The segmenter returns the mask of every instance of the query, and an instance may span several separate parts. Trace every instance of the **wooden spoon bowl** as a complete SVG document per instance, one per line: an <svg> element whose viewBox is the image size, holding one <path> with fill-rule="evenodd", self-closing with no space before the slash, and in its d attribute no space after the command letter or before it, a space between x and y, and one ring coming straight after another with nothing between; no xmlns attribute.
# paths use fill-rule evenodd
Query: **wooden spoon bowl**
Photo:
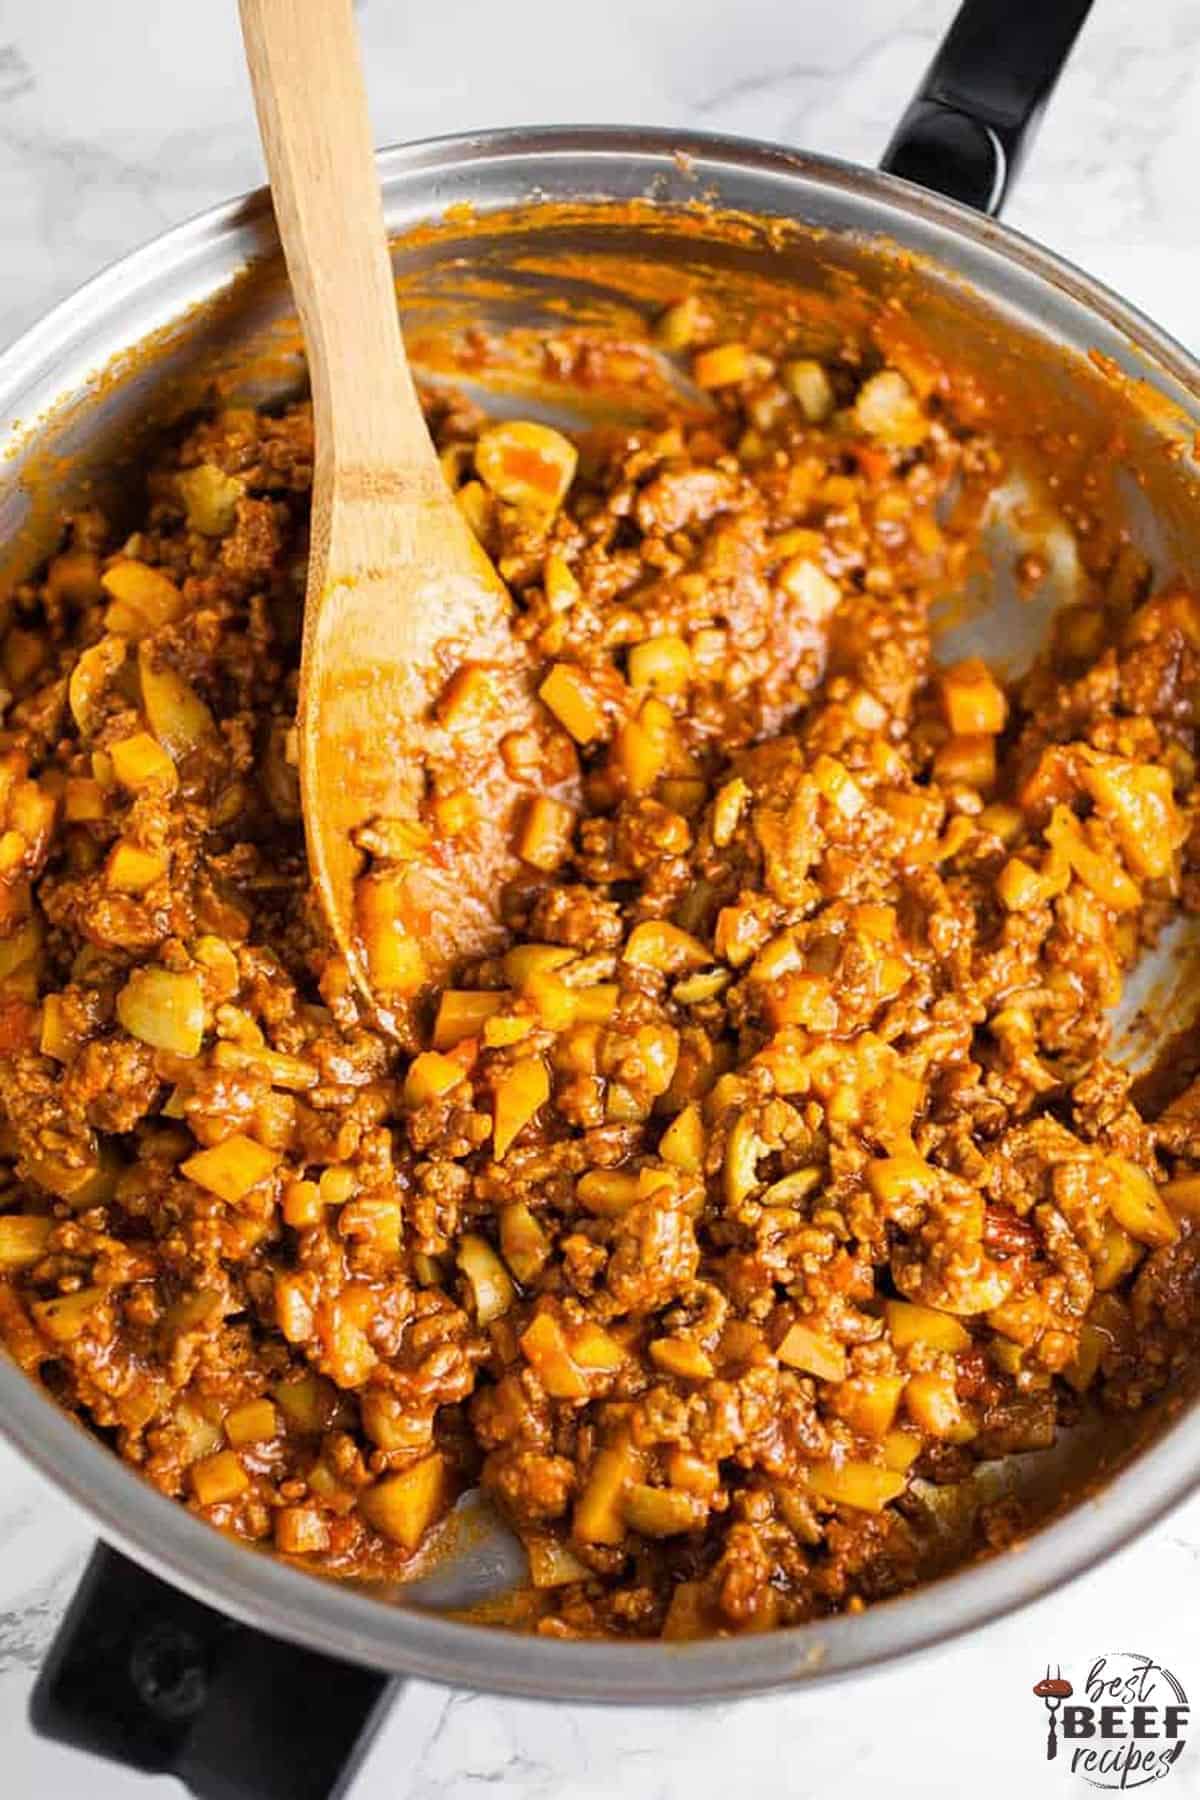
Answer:
<svg viewBox="0 0 1200 1800"><path fill-rule="evenodd" d="M496 909L500 890L517 866L512 846L517 812L532 799L530 787L511 778L498 748L504 734L538 727L538 703L514 631L511 598L447 486L425 423L403 347L350 0L240 0L245 45L280 234L306 342L314 408L315 468L299 702L299 774L310 865L334 936L354 980L386 1025L411 1038L412 1003L459 958L486 954L504 940Z"/></svg>

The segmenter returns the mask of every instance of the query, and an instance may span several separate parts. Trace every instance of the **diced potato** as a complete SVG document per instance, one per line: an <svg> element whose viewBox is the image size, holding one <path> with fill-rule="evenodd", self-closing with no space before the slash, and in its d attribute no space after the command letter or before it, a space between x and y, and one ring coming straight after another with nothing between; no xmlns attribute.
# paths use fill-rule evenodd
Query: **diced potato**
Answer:
<svg viewBox="0 0 1200 1800"><path fill-rule="evenodd" d="M826 622L841 604L842 596L840 586L809 556L794 556L786 561L779 570L778 581L803 618L817 624Z"/></svg>
<svg viewBox="0 0 1200 1800"><path fill-rule="evenodd" d="M1112 1290L1136 1267L1144 1254L1143 1247L1111 1218L1106 1224L1100 1250L1093 1267L1093 1281L1097 1292L1104 1293ZM1169 1196L1165 1187L1162 1195L1170 1206Z"/></svg>
<svg viewBox="0 0 1200 1800"><path fill-rule="evenodd" d="M197 1501L204 1507L233 1501L250 1486L250 1477L232 1450L224 1450L193 1464L190 1470L191 1483Z"/></svg>
<svg viewBox="0 0 1200 1800"><path fill-rule="evenodd" d="M633 1481L624 1490L621 1500L621 1508L628 1526L643 1535L655 1537L668 1537L698 1529L705 1523L709 1510L700 1497L679 1489L670 1487L656 1487Z"/></svg>
<svg viewBox="0 0 1200 1800"><path fill-rule="evenodd" d="M565 613L578 602L582 591L579 583L563 555L552 550L545 558L543 573L544 588L547 601L555 613Z"/></svg>
<svg viewBox="0 0 1200 1800"><path fill-rule="evenodd" d="M314 1506L296 1506L280 1507L274 1514L273 1528L276 1549L286 1555L305 1555L322 1553L329 1548L330 1534L328 1525L320 1510Z"/></svg>
<svg viewBox="0 0 1200 1800"><path fill-rule="evenodd" d="M501 1074L496 1082L494 1100L493 1154L496 1161L501 1161L520 1132L535 1116L538 1110L549 1098L550 1086L548 1071L540 1056L520 1058Z"/></svg>
<svg viewBox="0 0 1200 1800"><path fill-rule="evenodd" d="M509 997L503 992L446 989L442 992L433 1029L433 1044L435 1051L448 1051L464 1039L480 1035L486 1021L502 1009Z"/></svg>
<svg viewBox="0 0 1200 1800"><path fill-rule="evenodd" d="M885 1209L905 1208L926 1202L936 1197L938 1190L938 1175L936 1169L917 1155L902 1154L873 1160L866 1165L865 1175L871 1192Z"/></svg>
<svg viewBox="0 0 1200 1800"><path fill-rule="evenodd" d="M776 1351L779 1360L786 1365L830 1382L843 1382L846 1377L846 1356L844 1347L835 1340L800 1323L791 1326Z"/></svg>
<svg viewBox="0 0 1200 1800"><path fill-rule="evenodd" d="M880 1513L886 1505L903 1493L907 1485L906 1473L852 1460L840 1465L831 1463L817 1464L809 1469L807 1477L808 1488L822 1498L838 1504L873 1513Z"/></svg>
<svg viewBox="0 0 1200 1800"><path fill-rule="evenodd" d="M659 1142L658 1153L662 1160L686 1173L698 1173L702 1169L705 1146L705 1133L700 1107L696 1102L689 1102L667 1128Z"/></svg>
<svg viewBox="0 0 1200 1800"><path fill-rule="evenodd" d="M105 883L116 892L138 894L146 892L167 875L169 866L167 858L162 852L146 850L122 838L115 844L108 858L105 869Z"/></svg>
<svg viewBox="0 0 1200 1800"><path fill-rule="evenodd" d="M586 1321L571 1331L569 1339L570 1355L581 1369L592 1371L611 1372L621 1367L626 1360L626 1353L619 1341L593 1321Z"/></svg>
<svg viewBox="0 0 1200 1800"><path fill-rule="evenodd" d="M513 1304L515 1292L509 1273L487 1240L473 1232L461 1236L458 1244L457 1261L471 1288L477 1322L481 1326L487 1325L507 1312Z"/></svg>
<svg viewBox="0 0 1200 1800"><path fill-rule="evenodd" d="M997 735L1004 730L1008 708L1004 692L980 658L972 656L943 671L940 680L940 696L944 715L951 732L960 736Z"/></svg>
<svg viewBox="0 0 1200 1800"><path fill-rule="evenodd" d="M834 757L823 755L818 757L813 767L812 776L814 783L837 812L846 820L855 818L866 804L866 796L861 787L844 764Z"/></svg>
<svg viewBox="0 0 1200 1800"><path fill-rule="evenodd" d="M187 1463L197 1463L222 1448L222 1429L215 1415L211 1418L204 1412L186 1402L179 1402L172 1408L172 1423L175 1429L180 1456Z"/></svg>
<svg viewBox="0 0 1200 1800"><path fill-rule="evenodd" d="M1118 911L1135 911L1142 903L1142 892L1113 854L1101 854L1085 840L1081 824L1069 808L1059 805L1054 807L1052 817L1045 834L1048 841L1062 855L1083 884L1103 902Z"/></svg>
<svg viewBox="0 0 1200 1800"><path fill-rule="evenodd" d="M834 408L834 393L828 374L821 363L810 359L797 359L784 364L781 373L787 387L797 402L806 421L811 424L818 424L828 418Z"/></svg>
<svg viewBox="0 0 1200 1800"><path fill-rule="evenodd" d="M356 1241L381 1256L393 1259L399 1254L401 1238L401 1214L399 1201L390 1194L360 1195L343 1206L337 1220L337 1231L342 1238Z"/></svg>
<svg viewBox="0 0 1200 1800"><path fill-rule="evenodd" d="M652 696L643 703L636 716L625 721L618 731L613 750L613 764L632 794L649 793L671 767L678 767L684 756L672 714L661 699Z"/></svg>
<svg viewBox="0 0 1200 1800"><path fill-rule="evenodd" d="M571 840L577 817L574 809L561 801L545 796L535 796L529 805L516 841L516 850L519 857L531 866L546 872L556 871L571 854Z"/></svg>
<svg viewBox="0 0 1200 1800"><path fill-rule="evenodd" d="M181 1164L181 1174L228 1203L235 1203L273 1173L280 1159L278 1152L268 1149L244 1134L235 1133L215 1146L199 1151Z"/></svg>
<svg viewBox="0 0 1200 1800"><path fill-rule="evenodd" d="M105 1288L91 1285L69 1294L31 1303L30 1310L36 1324L44 1334L55 1342L64 1344L71 1343L81 1336L105 1297Z"/></svg>
<svg viewBox="0 0 1200 1800"><path fill-rule="evenodd" d="M933 771L935 780L945 786L965 785L983 793L989 792L995 785L997 771L995 738L987 734L953 735L935 753Z"/></svg>
<svg viewBox="0 0 1200 1800"><path fill-rule="evenodd" d="M1170 873L1175 852L1186 833L1175 804L1171 774L1164 766L1137 763L1091 750L1080 761L1079 774L1083 785L1092 797L1102 817L1110 821L1128 865L1134 874L1154 881Z"/></svg>
<svg viewBox="0 0 1200 1800"><path fill-rule="evenodd" d="M282 1215L285 1223L295 1229L303 1229L320 1224L325 1220L326 1209L318 1184L310 1180L292 1180L285 1185L281 1203Z"/></svg>
<svg viewBox="0 0 1200 1800"><path fill-rule="evenodd" d="M975 821L980 829L996 835L1006 846L1011 847L1023 833L1025 826L1024 815L1019 808L1005 803L993 802L984 808Z"/></svg>
<svg viewBox="0 0 1200 1800"><path fill-rule="evenodd" d="M369 1525L382 1536L410 1551L416 1551L429 1529L446 1509L450 1496L449 1474L444 1456L436 1451L402 1471L383 1477L358 1496L358 1509Z"/></svg>
<svg viewBox="0 0 1200 1800"><path fill-rule="evenodd" d="M534 1281L544 1266L550 1254L550 1240L527 1203L519 1200L504 1207L499 1216L500 1245L503 1256L518 1281L528 1284Z"/></svg>
<svg viewBox="0 0 1200 1800"><path fill-rule="evenodd" d="M387 1452L421 1450L428 1447L432 1430L432 1420L418 1405L415 1410L409 1410L410 1402L400 1395L382 1387L368 1387L359 1394L359 1407L363 1430L372 1443Z"/></svg>
<svg viewBox="0 0 1200 1800"><path fill-rule="evenodd" d="M87 777L69 777L66 783L64 794L64 815L67 821L73 823L97 822L105 818L108 809L105 791L99 782Z"/></svg>
<svg viewBox="0 0 1200 1800"><path fill-rule="evenodd" d="M626 1525L622 1509L622 1500L626 1486L637 1480L642 1471L642 1458L627 1437L621 1439L617 1444L599 1451L595 1457L573 1515L572 1536L581 1543L620 1544L625 1535Z"/></svg>
<svg viewBox="0 0 1200 1800"><path fill-rule="evenodd" d="M279 1435L280 1425L278 1412L272 1402L264 1398L248 1402L232 1409L225 1417L224 1428L229 1444L236 1448L272 1440Z"/></svg>
<svg viewBox="0 0 1200 1800"><path fill-rule="evenodd" d="M907 1470L921 1453L923 1441L918 1433L902 1428L894 1428L884 1435L881 1446L885 1465L888 1469L898 1473Z"/></svg>
<svg viewBox="0 0 1200 1800"><path fill-rule="evenodd" d="M205 1030L204 992L199 977L192 972L178 972L156 967L144 967L132 971L127 982L117 995L116 1012L119 1023L130 1035L155 1048L189 1059L199 1054Z"/></svg>
<svg viewBox="0 0 1200 1800"><path fill-rule="evenodd" d="M972 1342L970 1334L955 1317L924 1305L902 1300L888 1300L885 1304L885 1314L892 1342L898 1350L918 1343L939 1350L955 1353L969 1348Z"/></svg>
<svg viewBox="0 0 1200 1800"><path fill-rule="evenodd" d="M584 1025L603 1024L608 1022L616 1010L620 996L619 986L614 983L598 983L591 987L570 990L573 995L572 1023Z"/></svg>
<svg viewBox="0 0 1200 1800"><path fill-rule="evenodd" d="M0 1216L0 1272L23 1269L37 1263L45 1253L49 1239L55 1227L55 1219L38 1215L9 1214Z"/></svg>
<svg viewBox="0 0 1200 1800"><path fill-rule="evenodd" d="M575 960L577 952L561 946L537 944L524 944L513 947L505 955L503 961L505 976L517 991L523 993L534 978L558 970Z"/></svg>
<svg viewBox="0 0 1200 1800"><path fill-rule="evenodd" d="M531 1585L538 1590L549 1589L588 1579L592 1573L563 1542L553 1537L540 1535L525 1538L525 1547L528 1555Z"/></svg>
<svg viewBox="0 0 1200 1800"><path fill-rule="evenodd" d="M584 672L574 664L556 663L538 688L539 697L576 742L585 745L603 736L606 724L604 712Z"/></svg>
<svg viewBox="0 0 1200 1800"><path fill-rule="evenodd" d="M176 762L202 742L215 738L216 729L212 713L187 680L168 665L158 663L150 647L144 643L139 648L138 664L142 701L153 735Z"/></svg>
<svg viewBox="0 0 1200 1800"><path fill-rule="evenodd" d="M676 1446L668 1452L666 1459L666 1469L670 1485L710 1500L721 1485L719 1465L703 1459L698 1455Z"/></svg>
<svg viewBox="0 0 1200 1800"><path fill-rule="evenodd" d="M930 429L930 421L905 377L898 371L890 368L881 370L867 379L859 390L853 409L854 419L858 428L881 444L893 449L911 448L923 442Z"/></svg>
<svg viewBox="0 0 1200 1800"><path fill-rule="evenodd" d="M417 819L384 817L380 816L358 829L354 836L357 845L379 859L403 864L419 860L431 847L433 840L432 834L427 826Z"/></svg>
<svg viewBox="0 0 1200 1800"><path fill-rule="evenodd" d="M714 959L711 953L697 938L666 920L654 919L644 921L635 926L626 942L623 952L624 960L633 964L654 969L667 974L677 975L707 967Z"/></svg>
<svg viewBox="0 0 1200 1800"><path fill-rule="evenodd" d="M319 1190L323 1203L329 1206L340 1206L352 1199L357 1192L358 1180L353 1170L344 1165L331 1165L324 1169L319 1178Z"/></svg>
<svg viewBox="0 0 1200 1800"><path fill-rule="evenodd" d="M1049 897L1042 875L1031 867L1023 858L1014 856L1006 862L997 879L996 892L1006 909L1013 912L1025 912L1042 903Z"/></svg>
<svg viewBox="0 0 1200 1800"><path fill-rule="evenodd" d="M77 1047L78 1041L76 1034L69 1027L67 1009L62 995L48 993L43 1000L39 1048L42 1054L64 1062L70 1061Z"/></svg>
<svg viewBox="0 0 1200 1800"><path fill-rule="evenodd" d="M963 1421L962 1409L953 1378L933 1373L922 1373L911 1376L904 1389L904 1400L906 1411L917 1427L927 1435L942 1439L952 1438Z"/></svg>
<svg viewBox="0 0 1200 1800"><path fill-rule="evenodd" d="M404 878L386 871L376 871L358 880L355 891L356 918L372 985L378 992L389 996L410 997L419 991L426 979L425 962L418 943L408 930L404 918L402 889Z"/></svg>
<svg viewBox="0 0 1200 1800"><path fill-rule="evenodd" d="M485 1021L482 1033L483 1045L488 1048L506 1048L527 1038L534 1028L534 1020L528 1015L501 1013Z"/></svg>
<svg viewBox="0 0 1200 1800"><path fill-rule="evenodd" d="M678 352L691 346L703 326L705 317L703 304L698 294L690 293L664 311L657 320L654 332L655 341L662 348L670 352Z"/></svg>
<svg viewBox="0 0 1200 1800"><path fill-rule="evenodd" d="M602 1034L599 1026L595 1024L576 1024L561 1035L554 1051L555 1067L566 1075L595 1075L599 1066L599 1054Z"/></svg>
<svg viewBox="0 0 1200 1800"><path fill-rule="evenodd" d="M576 1198L589 1212L607 1217L619 1216L641 1197L637 1174L616 1170L591 1170L580 1176L576 1184Z"/></svg>
<svg viewBox="0 0 1200 1800"><path fill-rule="evenodd" d="M326 1377L309 1372L280 1381L272 1390L274 1398L290 1429L300 1434L318 1435L329 1427L337 1407L338 1395L334 1384Z"/></svg>
<svg viewBox="0 0 1200 1800"><path fill-rule="evenodd" d="M494 675L478 662L468 662L456 669L444 687L436 705L437 718L448 728L460 730L478 723L491 713L497 703L497 689Z"/></svg>
<svg viewBox="0 0 1200 1800"><path fill-rule="evenodd" d="M831 1403L836 1414L864 1436L882 1439L892 1426L905 1383L903 1376L870 1375L852 1377L832 1392Z"/></svg>
<svg viewBox="0 0 1200 1800"><path fill-rule="evenodd" d="M731 342L698 352L692 363L692 378L701 389L710 390L763 378L771 372L771 364L767 359L757 355L742 342Z"/></svg>
<svg viewBox="0 0 1200 1800"><path fill-rule="evenodd" d="M204 535L218 537L227 535L235 524L237 503L245 494L244 482L209 463L204 463L179 473L176 479L189 527Z"/></svg>
<svg viewBox="0 0 1200 1800"><path fill-rule="evenodd" d="M649 1346L650 1357L656 1368L668 1374L687 1380L707 1380L712 1378L715 1372L712 1360L700 1344L691 1339L676 1337L664 1337L652 1340Z"/></svg>
<svg viewBox="0 0 1200 1800"><path fill-rule="evenodd" d="M451 838L461 835L472 827L478 820L478 806L474 795L464 790L455 791L438 795L433 801L431 808L434 825L442 838Z"/></svg>
<svg viewBox="0 0 1200 1800"><path fill-rule="evenodd" d="M481 478L501 501L535 515L548 516L557 510L571 485L577 462L577 449L563 434L544 424L522 421L503 421L482 431L475 446L475 466Z"/></svg>
<svg viewBox="0 0 1200 1800"><path fill-rule="evenodd" d="M632 646L628 655L628 670L630 685L635 689L647 689L657 693L673 695L686 691L692 674L692 659L690 647L679 635L665 634Z"/></svg>
<svg viewBox="0 0 1200 1800"><path fill-rule="evenodd" d="M562 980L552 973L534 974L524 986L523 995L536 1009L538 1023L547 1029L556 1033L564 1032L576 1019L576 994Z"/></svg>
<svg viewBox="0 0 1200 1800"><path fill-rule="evenodd" d="M1155 1184L1142 1168L1128 1158L1112 1155L1105 1158L1105 1166L1110 1176L1106 1189L1112 1214L1120 1226L1139 1242L1154 1248L1174 1242L1179 1236L1178 1224Z"/></svg>
<svg viewBox="0 0 1200 1800"><path fill-rule="evenodd" d="M404 1105L411 1109L416 1109L448 1094L463 1081L466 1073L462 1063L454 1058L435 1050L421 1053L415 1057L410 1065L405 1079L402 1096Z"/></svg>
<svg viewBox="0 0 1200 1800"><path fill-rule="evenodd" d="M571 1354L567 1340L561 1326L551 1313L538 1313L520 1339L522 1353L535 1371L547 1393L557 1399L581 1399L587 1397L588 1387L584 1377Z"/></svg>
<svg viewBox="0 0 1200 1800"><path fill-rule="evenodd" d="M126 636L139 637L177 619L183 611L183 598L175 583L163 570L151 567L135 559L123 559L112 564L101 576L101 585L116 605L109 609L110 629L119 631Z"/></svg>

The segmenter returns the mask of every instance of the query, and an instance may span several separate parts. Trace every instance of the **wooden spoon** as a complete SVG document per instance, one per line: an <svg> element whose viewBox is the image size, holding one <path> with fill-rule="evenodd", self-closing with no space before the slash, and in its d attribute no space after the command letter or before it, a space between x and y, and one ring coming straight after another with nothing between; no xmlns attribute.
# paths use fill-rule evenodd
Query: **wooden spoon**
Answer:
<svg viewBox="0 0 1200 1800"><path fill-rule="evenodd" d="M244 40L280 234L306 342L314 408L315 470L298 716L300 785L311 869L337 943L384 1023L403 1029L409 1000L460 956L488 954L504 937L495 916L499 888L513 871L513 811L521 799L497 751L500 736L533 723L538 708L512 636L510 598L446 484L423 418L402 344L351 0L240 0ZM440 795L467 818L448 833L428 828L432 797Z"/></svg>

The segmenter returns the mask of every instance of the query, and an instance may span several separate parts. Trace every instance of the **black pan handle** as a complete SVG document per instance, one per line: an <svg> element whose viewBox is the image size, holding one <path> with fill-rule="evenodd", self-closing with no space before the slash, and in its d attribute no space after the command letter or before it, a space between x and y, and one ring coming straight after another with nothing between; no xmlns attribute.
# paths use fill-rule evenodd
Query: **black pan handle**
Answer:
<svg viewBox="0 0 1200 1800"><path fill-rule="evenodd" d="M965 0L900 122L882 158L881 168L992 216L999 214L1043 112L1093 0Z"/></svg>
<svg viewBox="0 0 1200 1800"><path fill-rule="evenodd" d="M336 1661L240 1625L151 1575L107 1546L97 1546L37 1680L30 1703L30 1720L37 1734L150 1773L172 1773L197 1800L335 1800L344 1795L391 1700L394 1682L380 1673Z"/></svg>

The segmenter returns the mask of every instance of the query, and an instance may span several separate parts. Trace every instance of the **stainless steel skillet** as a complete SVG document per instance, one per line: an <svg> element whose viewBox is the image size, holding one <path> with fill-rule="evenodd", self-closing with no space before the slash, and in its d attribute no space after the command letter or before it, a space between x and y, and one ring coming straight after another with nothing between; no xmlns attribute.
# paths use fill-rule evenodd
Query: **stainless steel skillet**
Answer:
<svg viewBox="0 0 1200 1800"><path fill-rule="evenodd" d="M908 314L960 358L1016 393L1030 417L1073 434L1072 456L1111 459L1117 418L1128 463L1110 471L1140 544L1163 576L1197 561L1200 527L1191 439L1200 424L1200 367L1121 299L985 215L1001 201L1032 123L1086 8L1045 6L1016 22L1013 7L972 0L888 151L889 167L952 193L949 201L896 178L749 142L645 131L556 129L488 133L384 152L379 163L404 303L414 320L471 308L498 325L549 318L567 286L603 312L635 267L645 273L643 310L658 277L808 292L831 307L814 306L814 326L851 292L874 306L902 293ZM682 1645L570 1643L510 1635L443 1615L504 1578L502 1541L469 1544L428 1582L387 1596L321 1582L227 1541L149 1489L7 1364L0 1363L0 1418L9 1437L48 1477L91 1510L102 1533L141 1567L100 1551L44 1673L34 1708L38 1727L150 1768L173 1768L198 1795L313 1796L335 1792L394 1672L554 1699L682 1702L850 1675L964 1632L1076 1575L1148 1525L1200 1481L1200 1454L1180 1396L1146 1426L1163 1428L1113 1480L1011 1555L979 1564L862 1615L760 1637ZM36 497L55 458L58 503L99 482L216 379L264 398L284 392L300 375L279 324L289 310L264 197L225 206L155 241L68 300L0 359L0 412L7 423L0 540L29 563L49 547L54 519ZM1110 1436L1071 1447L1070 1463L1035 1459L1047 1509L1108 1466L1122 1447ZM991 646L1007 644L1012 614L995 608L971 624Z"/></svg>

